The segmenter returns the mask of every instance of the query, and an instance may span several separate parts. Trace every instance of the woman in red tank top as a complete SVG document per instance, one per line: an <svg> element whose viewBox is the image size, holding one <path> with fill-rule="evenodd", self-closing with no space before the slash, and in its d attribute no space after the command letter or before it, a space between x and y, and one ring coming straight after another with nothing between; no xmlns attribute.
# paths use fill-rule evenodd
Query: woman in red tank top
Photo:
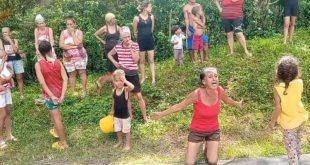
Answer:
<svg viewBox="0 0 310 165"><path fill-rule="evenodd" d="M51 45L48 41L42 41L39 45L39 50L41 54L42 59L38 61L35 65L35 69L38 80L42 88L43 93L45 100L45 105L49 113L52 123L53 121L54 128L49 131L56 138L60 140L52 144L52 148L57 149L64 149L68 147L64 131L64 127L62 121L61 113L59 107L62 103L64 99L66 92L68 79L67 74L62 64L59 60L54 58Z"/></svg>
<svg viewBox="0 0 310 165"><path fill-rule="evenodd" d="M203 86L195 90L188 95L182 102L177 104L170 107L164 111L160 112L154 112L151 116L152 120L157 120L172 113L178 112L184 110L188 105L193 104L194 108L193 117L190 126L190 132L188 138L188 147L186 157L186 165L191 165L195 164L198 151L202 142L206 140L205 147L205 153L206 159L210 165L216 164L218 160L218 155L220 136L220 129L218 119L220 111L220 102L221 100L225 103L236 107L242 109L242 99L239 103L230 98L219 84L217 70L218 69L209 67L203 69L200 76Z"/></svg>

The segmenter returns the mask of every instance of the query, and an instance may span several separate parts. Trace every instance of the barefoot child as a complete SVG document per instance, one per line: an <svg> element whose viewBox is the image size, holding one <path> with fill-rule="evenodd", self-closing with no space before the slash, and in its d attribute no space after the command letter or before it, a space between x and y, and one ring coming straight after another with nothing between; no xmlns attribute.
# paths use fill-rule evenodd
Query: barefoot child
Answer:
<svg viewBox="0 0 310 165"><path fill-rule="evenodd" d="M128 81L126 80L124 71L120 69L116 69L118 70L115 70L112 76L113 76L113 81L114 85L113 96L112 110L111 114L115 115L114 116L114 128L115 132L117 132L118 143L114 145L114 149L122 145L122 134L123 132L126 136L126 141L125 146L123 150L130 150L131 138L130 132L131 124L132 113L131 108L129 108L130 105L128 103L129 96L129 92L133 90L134 89L134 85Z"/></svg>
<svg viewBox="0 0 310 165"><path fill-rule="evenodd" d="M306 121L308 120L308 113L305 109L301 100L303 89L303 81L298 77L299 73L298 63L297 59L291 56L285 56L280 59L277 66L276 75L277 79L282 82L275 85L274 90L275 109L272 115L270 126L273 130L275 128L275 124L278 123L282 127L282 131L284 139L285 146L287 151L289 165L298 165L301 153L301 134Z"/></svg>
<svg viewBox="0 0 310 165"><path fill-rule="evenodd" d="M174 56L176 63L178 66L183 65L183 56L184 58L183 51L183 40L186 39L186 38L182 32L182 30L180 26L177 25L172 28L172 33L174 34L171 39L171 43L173 44L174 52Z"/></svg>
<svg viewBox="0 0 310 165"><path fill-rule="evenodd" d="M67 74L62 64L59 60L54 58L54 53L52 52L52 48L50 42L46 41L41 41L39 44L39 51L43 59L36 62L35 66L36 74L43 91L43 94L46 100L45 103L46 106L54 126L56 132L59 137L60 141L56 142L52 144L52 148L59 149L64 149L68 147L64 131L61 114L59 107L62 103L64 99L67 87L67 83L68 79Z"/></svg>
<svg viewBox="0 0 310 165"><path fill-rule="evenodd" d="M239 102L234 101L233 99L229 97L225 91L219 84L217 69L209 67L203 69L200 75L200 78L203 85L202 87L196 89L192 92L181 102L177 104L170 107L164 111L160 112L155 112L150 116L154 120L158 120L173 113L179 112L185 109L188 105L192 104L194 105L193 116L190 127L190 131L188 137L188 144L186 158L186 165L195 165L197 155L201 144L206 140L205 147L205 154L208 164L212 165L216 165L218 160L218 156L220 136L220 128L218 118L220 113L221 101L232 106L242 109L242 100Z"/></svg>
<svg viewBox="0 0 310 165"><path fill-rule="evenodd" d="M193 42L193 47L192 47L194 51L194 62L196 62L197 58L197 54L199 50L200 58L201 62L203 62L204 58L203 57L203 47L204 49L202 34L203 36L206 27L205 26L200 18L201 15L203 15L203 13L202 9L200 5L198 5L193 7L191 12L192 12L193 17L192 18L192 23L195 33L194 31Z"/></svg>

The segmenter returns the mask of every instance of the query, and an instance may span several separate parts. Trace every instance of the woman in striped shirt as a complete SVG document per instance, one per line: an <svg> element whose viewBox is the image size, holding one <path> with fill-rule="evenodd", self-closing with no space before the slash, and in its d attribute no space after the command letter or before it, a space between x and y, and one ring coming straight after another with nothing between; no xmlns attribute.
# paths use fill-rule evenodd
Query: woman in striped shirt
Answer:
<svg viewBox="0 0 310 165"><path fill-rule="evenodd" d="M123 69L125 71L125 75L126 79L130 82L136 87L131 91L135 94L139 104L140 109L142 113L144 121L148 123L148 119L146 113L146 109L145 102L141 93L141 85L139 79L138 70L138 66L137 64L139 60L139 45L131 40L131 36L130 29L125 26L120 29L122 42L118 44L108 53L108 57L115 66L117 68ZM117 53L118 57L118 62L112 57L116 55Z"/></svg>
<svg viewBox="0 0 310 165"><path fill-rule="evenodd" d="M249 58L251 55L247 48L245 36L244 36L242 27L243 25L243 4L244 0L215 0L215 2L221 14L222 21L225 32L227 35L228 44L230 49L230 55L234 55L234 33L236 33L236 35L240 43L240 44L244 50L244 52Z"/></svg>

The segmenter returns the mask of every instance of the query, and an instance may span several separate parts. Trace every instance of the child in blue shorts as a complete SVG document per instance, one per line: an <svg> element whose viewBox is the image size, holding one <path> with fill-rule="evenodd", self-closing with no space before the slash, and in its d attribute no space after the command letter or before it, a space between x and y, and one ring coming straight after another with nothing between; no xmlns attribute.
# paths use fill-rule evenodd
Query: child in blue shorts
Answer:
<svg viewBox="0 0 310 165"><path fill-rule="evenodd" d="M52 148L57 149L63 149L68 148L68 146L65 135L64 131L64 127L61 118L61 113L59 109L59 105L63 102L66 92L68 79L67 74L62 64L59 60L54 58L54 53L52 52L52 48L50 42L46 41L42 41L39 45L39 51L42 57L42 59L38 61L35 65L36 74L39 82L42 88L44 98L46 99L45 104L50 116L54 126L55 133L59 137L59 141L52 144Z"/></svg>

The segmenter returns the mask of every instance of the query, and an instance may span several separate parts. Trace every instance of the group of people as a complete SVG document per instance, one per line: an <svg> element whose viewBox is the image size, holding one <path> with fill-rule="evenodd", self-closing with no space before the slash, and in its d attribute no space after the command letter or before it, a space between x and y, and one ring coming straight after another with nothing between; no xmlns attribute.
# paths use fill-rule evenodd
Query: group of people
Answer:
<svg viewBox="0 0 310 165"><path fill-rule="evenodd" d="M149 121L146 112L146 106L141 91L141 84L146 80L145 69L145 55L148 54L151 74L151 84L156 85L155 75L154 52L155 43L153 34L155 25L155 20L152 14L152 3L145 1L138 7L139 13L133 20L133 35L138 42L132 42L130 28L126 26L121 27L117 25L115 15L109 12L105 16L106 24L94 33L95 37L101 42L107 58L108 73L98 78L96 85L98 94L105 83L113 83L113 99L111 112L114 116L114 129L117 134L118 141L114 148L122 146L122 132L127 136L124 150L129 150L131 146L131 126L132 112L130 94L134 93L145 122ZM73 96L79 95L75 90L77 74L79 74L82 84L82 98L87 95L87 78L86 69L88 57L87 52L83 45L83 32L76 28L76 19L70 16L66 18L66 29L60 33L59 47L63 50L63 63L57 59L54 48L53 30L46 26L43 16L38 14L35 19L37 26L34 31L37 60L35 67L37 77L42 89L42 96L54 127L49 132L60 140L52 144L52 148L63 149L68 147L61 115L59 108L65 97L68 80L70 85L70 91ZM193 116L188 137L188 145L186 157L186 165L194 164L201 144L205 141L205 154L208 164L217 164L220 136L220 128L218 119L222 101L239 109L243 109L243 101L236 101L229 97L225 91L219 84L219 75L216 67L208 67L201 70L200 77L202 86L194 90L181 102L161 112L153 112L150 119L157 120L172 113L181 111L191 104L194 104ZM269 126L274 129L276 123L280 124L282 128L290 164L297 164L300 157L300 136L308 115L301 101L301 96L303 89L303 84L299 74L298 60L291 56L285 56L279 60L276 71L277 79L282 82L274 86L275 109ZM18 46L18 41L10 37L10 29L6 27L1 29L3 36L0 43L0 148L6 148L6 141L17 141L12 132L10 115L12 100L10 89L14 84L12 77L14 73L17 80L21 98L24 98L24 88L22 75L24 71L21 57L23 53ZM174 34L171 39L174 50L174 55L177 65L183 65L183 39L187 40L186 45L190 52L192 62L196 62L198 51L200 55L200 61L208 60L208 38L205 31L206 25L203 7L194 0L189 0L183 9L186 28L186 36L182 33L182 29L179 25L172 28ZM235 33L247 56L252 56L248 50L242 27L243 10L242 12L243 0L215 0L216 5L220 11L229 46L230 54L234 54L234 41L233 37ZM284 42L292 39L298 6L296 7L297 0L285 0L285 19ZM3 127L7 133L7 140L3 139ZM290 29L286 26L288 21L292 21ZM139 76L139 66L141 71L141 82Z"/></svg>

